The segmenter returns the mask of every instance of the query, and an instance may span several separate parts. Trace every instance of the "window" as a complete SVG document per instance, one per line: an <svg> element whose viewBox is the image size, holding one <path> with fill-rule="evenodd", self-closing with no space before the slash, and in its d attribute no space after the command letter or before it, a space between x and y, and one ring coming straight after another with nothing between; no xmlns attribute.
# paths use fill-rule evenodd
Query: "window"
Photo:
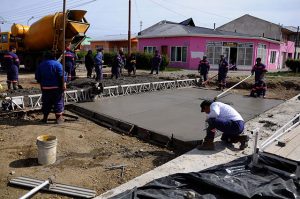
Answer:
<svg viewBox="0 0 300 199"><path fill-rule="evenodd" d="M266 64L266 57L267 53L266 46L265 44L258 44L257 53L257 57L260 57L261 58L261 62L264 64Z"/></svg>
<svg viewBox="0 0 300 199"><path fill-rule="evenodd" d="M3 34L2 36L1 34L1 42L4 43L8 43L8 35L7 34Z"/></svg>
<svg viewBox="0 0 300 199"><path fill-rule="evenodd" d="M300 59L300 53L298 53L297 59Z"/></svg>
<svg viewBox="0 0 300 199"><path fill-rule="evenodd" d="M222 51L223 51L227 50L224 48L224 50L222 46L207 46L207 58L209 62L210 63L214 65L218 65L220 60L220 57L222 53Z"/></svg>
<svg viewBox="0 0 300 199"><path fill-rule="evenodd" d="M187 47L171 47L171 61L184 62L186 62L187 58Z"/></svg>
<svg viewBox="0 0 300 199"><path fill-rule="evenodd" d="M253 48L245 47L239 47L238 50L238 57L237 64L243 66L251 66L252 64Z"/></svg>
<svg viewBox="0 0 300 199"><path fill-rule="evenodd" d="M274 64L276 61L276 51L271 51L270 58L270 63Z"/></svg>
<svg viewBox="0 0 300 199"><path fill-rule="evenodd" d="M144 48L144 52L150 53L154 53L156 49L156 47L150 46L145 46Z"/></svg>

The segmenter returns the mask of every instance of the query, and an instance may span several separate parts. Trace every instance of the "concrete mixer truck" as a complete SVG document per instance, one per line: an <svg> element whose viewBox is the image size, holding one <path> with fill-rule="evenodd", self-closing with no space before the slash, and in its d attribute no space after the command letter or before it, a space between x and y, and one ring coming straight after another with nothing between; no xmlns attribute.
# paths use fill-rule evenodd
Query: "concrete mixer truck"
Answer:
<svg viewBox="0 0 300 199"><path fill-rule="evenodd" d="M64 49L62 49L63 39L63 12L57 12L57 13L50 15L44 17L34 23L30 26L27 26L19 24L13 24L11 28L11 32L0 32L0 52L2 54L12 46L16 47L18 55L21 61L25 66L26 70L34 71L35 69L42 59L43 52L51 50L55 53L58 58L61 55ZM65 35L66 41L65 45L73 50L79 47L81 43L85 38L85 34L88 29L90 25L84 17L87 11L81 10L68 10L66 13L66 33Z"/></svg>

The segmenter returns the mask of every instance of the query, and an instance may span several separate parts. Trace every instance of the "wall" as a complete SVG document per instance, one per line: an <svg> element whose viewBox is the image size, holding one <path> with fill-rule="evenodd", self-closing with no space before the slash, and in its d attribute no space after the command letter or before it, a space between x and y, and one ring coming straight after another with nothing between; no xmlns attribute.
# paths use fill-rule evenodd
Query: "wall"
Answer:
<svg viewBox="0 0 300 199"><path fill-rule="evenodd" d="M184 62L170 62L170 66L183 68L188 69L197 70L200 59L206 52L206 46L207 42L221 42L219 41L228 42L249 43L253 43L253 51L252 64L249 66L243 66L245 67L238 66L239 69L244 70L250 70L255 63L257 56L257 50L258 44L265 44L267 49L266 52L266 63L264 63L267 67L268 70L274 70L280 67L281 53L278 53L282 50L292 52L294 52L290 50L293 49L293 44L290 42L286 43L289 45L284 45L282 46L278 43L272 43L268 41L256 39L229 38L209 37L167 37L163 38L143 38L139 39L139 50L143 52L144 46L153 46L161 52L161 46L168 46L168 56L170 59L171 51L171 46L187 46L187 62L183 63ZM274 64L270 64L270 57L271 51L276 51L276 60ZM211 67L217 69L218 66L216 65Z"/></svg>
<svg viewBox="0 0 300 199"><path fill-rule="evenodd" d="M118 51L119 48L123 47L125 51L126 52L127 52L128 42L126 41L91 41L91 48L92 50L96 50L96 47L99 46L103 46L104 50L104 51L109 52L114 52ZM135 39L136 40L132 40L131 44L131 48L132 52L138 51L137 50L138 41Z"/></svg>
<svg viewBox="0 0 300 199"><path fill-rule="evenodd" d="M190 43L191 37L167 37L163 38L151 38L139 39L139 51L143 52L144 50L144 46L152 46L154 47L161 52L161 46L168 46L168 57L170 60L171 50L171 46L187 46L187 62L170 62L170 66L184 68L189 69L193 69L189 63L190 63L191 51L189 45L190 47Z"/></svg>

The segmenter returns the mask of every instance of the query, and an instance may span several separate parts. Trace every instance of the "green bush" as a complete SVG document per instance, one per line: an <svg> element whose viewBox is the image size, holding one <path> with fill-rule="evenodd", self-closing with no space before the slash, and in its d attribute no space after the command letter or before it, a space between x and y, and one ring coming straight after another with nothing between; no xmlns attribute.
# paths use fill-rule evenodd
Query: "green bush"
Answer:
<svg viewBox="0 0 300 199"><path fill-rule="evenodd" d="M288 59L285 63L288 68L295 73L299 73L300 71L300 60Z"/></svg>
<svg viewBox="0 0 300 199"><path fill-rule="evenodd" d="M88 52L82 51L76 53L79 60L83 60L85 56L87 53Z"/></svg>
<svg viewBox="0 0 300 199"><path fill-rule="evenodd" d="M104 65L108 65L110 67L113 65L116 54L115 52L104 52Z"/></svg>
<svg viewBox="0 0 300 199"><path fill-rule="evenodd" d="M136 53L136 65L137 69L139 69L150 70L152 66L151 63L154 56L154 54L148 53ZM165 69L169 64L169 60L167 56L163 55L162 56L162 62L160 68L161 71L165 70Z"/></svg>

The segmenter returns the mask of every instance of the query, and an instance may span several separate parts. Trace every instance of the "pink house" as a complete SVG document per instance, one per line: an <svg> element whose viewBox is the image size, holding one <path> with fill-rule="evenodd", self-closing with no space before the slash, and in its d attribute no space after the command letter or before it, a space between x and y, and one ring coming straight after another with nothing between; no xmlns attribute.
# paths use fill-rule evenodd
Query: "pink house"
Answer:
<svg viewBox="0 0 300 199"><path fill-rule="evenodd" d="M261 57L263 64L264 62L269 70L279 69L284 66L284 62L287 56L291 56L294 52L294 42L283 42L272 39L240 33L206 28L196 26L191 18L180 23L176 23L167 21L162 21L146 29L139 33L138 40L139 40L138 47L139 51L153 52L154 50L158 50L169 57L170 61L170 66L196 70L198 68L198 64L203 55L206 55L212 67L217 69L220 56L222 53L231 64L236 64L239 70L250 70L255 62L256 57Z"/></svg>

